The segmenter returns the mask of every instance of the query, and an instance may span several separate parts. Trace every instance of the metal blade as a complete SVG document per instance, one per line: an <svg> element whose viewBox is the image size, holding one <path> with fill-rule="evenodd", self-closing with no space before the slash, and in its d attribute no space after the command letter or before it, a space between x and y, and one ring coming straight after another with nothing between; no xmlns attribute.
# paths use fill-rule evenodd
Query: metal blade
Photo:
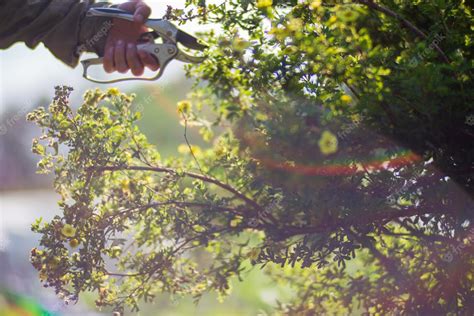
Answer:
<svg viewBox="0 0 474 316"><path fill-rule="evenodd" d="M208 46L202 43L195 37L183 31L178 29L177 36L176 35L177 42L181 43L184 46L190 49L202 51L206 49Z"/></svg>
<svg viewBox="0 0 474 316"><path fill-rule="evenodd" d="M176 60L186 63L190 63L197 64L201 63L207 58L204 56L192 56L185 53L181 51L179 51L177 55L175 57Z"/></svg>
<svg viewBox="0 0 474 316"><path fill-rule="evenodd" d="M133 14L123 10L114 8L92 8L87 12L87 16L107 17L112 18L119 18L131 21L133 22L134 21Z"/></svg>

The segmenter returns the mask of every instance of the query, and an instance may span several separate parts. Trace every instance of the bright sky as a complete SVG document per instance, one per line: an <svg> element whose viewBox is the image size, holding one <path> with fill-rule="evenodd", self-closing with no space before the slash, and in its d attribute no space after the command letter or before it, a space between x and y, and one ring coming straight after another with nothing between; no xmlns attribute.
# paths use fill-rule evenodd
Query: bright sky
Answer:
<svg viewBox="0 0 474 316"><path fill-rule="evenodd" d="M82 78L82 66L72 69L63 64L52 56L46 48L41 44L35 50L31 50L23 44L19 43L6 50L0 50L0 114L5 109L7 105L14 105L20 110L25 107L30 108L41 97L51 98L54 93L54 86L60 84L65 84L73 86L76 90L75 97L80 98L84 91L88 88L97 86L97 84L93 84ZM138 82L139 84L154 85L161 85L168 81L176 80L183 75L181 62L172 62L163 76L159 81L151 82ZM153 9L152 17L162 17L166 10L166 6L169 4L176 8L180 8L184 7L184 0L170 2L160 1L146 1ZM116 83L112 85L125 90L131 90L136 83L132 82ZM115 0L110 2L119 3L126 1L119 1ZM81 59L95 57L94 54ZM185 27L189 32L189 26L185 26ZM100 85L106 88L107 85Z"/></svg>

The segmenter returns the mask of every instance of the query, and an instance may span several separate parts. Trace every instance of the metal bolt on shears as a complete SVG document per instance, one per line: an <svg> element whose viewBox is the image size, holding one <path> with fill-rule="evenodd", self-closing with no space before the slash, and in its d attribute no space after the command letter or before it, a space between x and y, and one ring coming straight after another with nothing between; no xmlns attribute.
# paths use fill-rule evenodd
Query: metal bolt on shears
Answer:
<svg viewBox="0 0 474 316"><path fill-rule="evenodd" d="M174 59L187 63L200 63L204 61L205 57L193 56L187 54L178 48L178 43L192 50L203 51L208 47L193 36L179 29L169 21L161 19L148 19L144 25L153 31L142 35L154 40L147 43L137 45L137 48L146 51L156 58L159 64L159 69L155 76L147 78L139 77L132 77L109 80L102 80L91 78L88 74L88 70L90 66L103 64L103 57L89 59L81 61L84 69L83 75L87 80L98 83L112 83L131 80L140 80L151 81L159 79L163 74L168 64ZM91 8L87 14L88 16L101 17L118 18L133 21L133 15L126 11L113 8ZM161 38L163 43L155 43L154 39Z"/></svg>

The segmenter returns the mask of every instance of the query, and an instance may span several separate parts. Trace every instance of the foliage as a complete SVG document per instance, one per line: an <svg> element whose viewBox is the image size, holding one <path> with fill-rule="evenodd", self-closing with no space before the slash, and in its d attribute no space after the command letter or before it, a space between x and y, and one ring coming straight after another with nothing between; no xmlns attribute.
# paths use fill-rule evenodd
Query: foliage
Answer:
<svg viewBox="0 0 474 316"><path fill-rule="evenodd" d="M199 298L208 290L225 295L230 291L229 280L241 277L247 260L262 268L279 282L287 282L297 290L293 301L275 306L280 314L300 315L361 313L366 314L469 314L473 313L474 230L472 226L473 124L474 90L472 78L472 7L463 1L258 1L236 0L217 5L189 0L187 10L169 8L167 17L184 23L190 20L216 24L214 29L202 35L209 44L206 62L189 68L189 74L198 79L192 95L178 106L185 128L197 126L211 147L205 150L187 143L180 158L162 159L157 149L149 144L135 124L141 114L132 111L133 99L115 89L88 91L76 114L68 104L69 88L60 86L49 109L40 108L27 117L43 128L43 136L33 142L33 151L43 156L38 165L41 172L53 171L64 214L47 223L36 223L32 229L42 234L41 248L32 250L31 259L45 285L74 301L82 291L97 291L97 306L112 306L121 313L125 305L137 310L139 300L150 301L159 291ZM202 112L212 107L216 119L208 120Z"/></svg>

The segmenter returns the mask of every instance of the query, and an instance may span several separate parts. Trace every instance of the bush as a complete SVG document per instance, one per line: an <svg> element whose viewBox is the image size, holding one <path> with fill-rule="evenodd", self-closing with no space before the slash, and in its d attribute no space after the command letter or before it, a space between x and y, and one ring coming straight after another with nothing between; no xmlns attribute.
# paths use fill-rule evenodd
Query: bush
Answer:
<svg viewBox="0 0 474 316"><path fill-rule="evenodd" d="M84 102L75 113L68 102L70 88L58 86L55 99L48 110L40 108L27 117L43 128L43 137L33 142L33 151L43 156L38 170L55 173L55 189L62 197L59 204L65 213L48 223L36 223L32 229L42 234L41 247L32 251L31 259L44 283L68 299L75 300L82 291L96 291L98 306L112 306L121 313L126 305L137 311L139 300L149 301L160 291L199 298L208 290L228 294L230 279L241 276L247 259L280 282L288 282L297 293L290 303L276 305L277 313L297 315L364 313L369 314L472 314L473 280L472 173L474 125L472 67L472 6L459 1L402 2L374 1L225 1L220 7L193 0L186 10L169 9L167 17L183 22L193 18L204 23L214 23L219 26L203 35L210 46L205 63L187 69L198 80L189 99L177 105L185 126L199 126L204 139L210 142L209 150L187 145L181 157L164 160L135 125L140 115L132 110L133 98L115 90L86 92ZM206 120L203 109L213 108L216 118Z"/></svg>

